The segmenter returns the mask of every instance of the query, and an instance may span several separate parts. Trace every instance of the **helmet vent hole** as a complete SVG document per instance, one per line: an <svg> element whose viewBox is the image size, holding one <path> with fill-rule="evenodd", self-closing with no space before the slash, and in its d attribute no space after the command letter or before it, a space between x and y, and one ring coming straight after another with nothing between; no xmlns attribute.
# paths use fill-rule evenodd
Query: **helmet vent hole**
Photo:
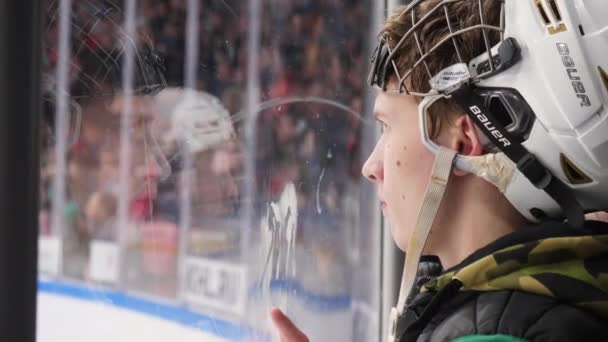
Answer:
<svg viewBox="0 0 608 342"><path fill-rule="evenodd" d="M549 18L544 8L540 2L541 1L537 1L537 8L546 26L550 24L550 22Z"/></svg>
<svg viewBox="0 0 608 342"><path fill-rule="evenodd" d="M602 67L598 66L599 74L600 72L600 77L605 88L608 93L608 74Z"/></svg>
<svg viewBox="0 0 608 342"><path fill-rule="evenodd" d="M579 27L579 30L582 36L585 36L585 32L583 26L581 25L577 26Z"/></svg>
<svg viewBox="0 0 608 342"><path fill-rule="evenodd" d="M506 128L514 123L513 119L510 114L509 111L503 102L500 97L494 96L490 98L488 106L489 111L504 128Z"/></svg>
<svg viewBox="0 0 608 342"><path fill-rule="evenodd" d="M578 185L587 184L593 182L593 180L583 172L568 158L564 154L560 154L560 160L563 171L569 182L574 185Z"/></svg>
<svg viewBox="0 0 608 342"><path fill-rule="evenodd" d="M549 4L552 12L553 12L555 18L558 22L562 21L561 15L559 9L559 8L555 0L549 0Z"/></svg>

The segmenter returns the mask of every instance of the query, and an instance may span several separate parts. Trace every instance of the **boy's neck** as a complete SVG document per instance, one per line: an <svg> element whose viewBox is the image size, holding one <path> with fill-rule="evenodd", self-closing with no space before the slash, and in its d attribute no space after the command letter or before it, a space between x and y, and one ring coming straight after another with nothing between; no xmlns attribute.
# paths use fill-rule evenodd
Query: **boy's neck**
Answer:
<svg viewBox="0 0 608 342"><path fill-rule="evenodd" d="M440 214L434 227L429 245L429 254L434 254L439 257L445 269L455 266L472 253L503 236L513 232L527 221L519 214L499 191L491 185L479 179L455 187L444 199L446 204ZM441 213L451 213L448 215L441 215Z"/></svg>

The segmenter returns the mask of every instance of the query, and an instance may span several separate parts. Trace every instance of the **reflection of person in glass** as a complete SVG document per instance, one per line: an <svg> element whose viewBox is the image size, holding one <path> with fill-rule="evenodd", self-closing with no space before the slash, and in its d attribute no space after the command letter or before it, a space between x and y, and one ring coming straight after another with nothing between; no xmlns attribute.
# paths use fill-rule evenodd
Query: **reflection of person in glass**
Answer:
<svg viewBox="0 0 608 342"><path fill-rule="evenodd" d="M131 151L129 157L129 177L130 215L135 221L152 217L153 203L157 195L157 183L159 179L168 177L171 170L152 132L151 127L156 119L157 113L150 97L131 97L133 108L131 124L127 128L129 132L128 143ZM108 191L120 195L120 162L121 148L125 148L125 143L120 141L120 134L122 127L123 112L126 98L121 96L115 96L110 106L106 117L102 143L98 151L99 157L100 190Z"/></svg>
<svg viewBox="0 0 608 342"><path fill-rule="evenodd" d="M137 258L129 257L122 262L144 275L161 275L165 277L172 276L175 269L175 257L177 250L177 228L173 222L168 222L161 216L158 203L159 183L170 175L171 169L153 133L153 127L157 118L157 111L151 96L143 95L128 97L117 94L108 99L102 98L89 102L83 109L83 127L80 141L76 148L81 149L74 160L87 168L82 172L88 191L82 195L84 220L88 235L92 241L120 242L122 233L125 238L124 243L130 253L142 253L141 265L134 262ZM126 100L132 102L131 122L124 126ZM128 129L127 139L121 139L121 131ZM149 282L138 280L141 284L152 283L159 286L160 280ZM126 149L130 150L126 159L121 157ZM121 168L127 166L127 172L121 175ZM122 218L120 212L122 205L125 211ZM137 277L131 272L132 278Z"/></svg>
<svg viewBox="0 0 608 342"><path fill-rule="evenodd" d="M598 37L604 43L608 25L603 5L587 1L574 8L568 1L538 1L538 7L526 1L465 1L430 0L414 1L388 19L382 31L369 82L379 88L373 112L383 131L363 170L364 176L376 184L383 212L390 223L395 242L407 255L398 306L391 311L389 341L575 341L608 339L608 285L605 281L608 261L608 228L605 223L584 220L583 212L607 208L608 196L606 105L605 67L606 44L596 48L586 37ZM284 341L307 341L307 337L276 308L270 313Z"/></svg>
<svg viewBox="0 0 608 342"><path fill-rule="evenodd" d="M68 148L65 152L66 166L66 203L64 208L57 208L63 216L63 235L66 257L66 272L71 275L82 276L82 260L87 259L89 239L117 241L116 220L120 196L127 198L128 208L127 220L137 221L151 217L157 179L170 172L150 133L150 127L155 118L155 113L150 104L150 97L166 86L162 62L153 50L151 44L144 31L139 30L133 35L127 34L122 26L123 18L121 9L110 2L99 3L82 1L69 17L71 30L67 85L61 85L56 78L56 69L59 63L58 42L65 38L59 36L59 17L57 3L49 5L44 45L45 61L45 107L44 118L50 131L43 143L46 150L43 185L50 197L54 192L50 183L55 178L57 162L55 152L57 142L64 141ZM58 94L66 94L68 103L67 120L69 125L68 136L58 136L53 132L58 110L55 104ZM129 189L120 186L120 151L122 146L129 147L130 155L127 172ZM127 50L133 51L132 89L127 92L124 86L125 60ZM128 130L127 141L120 141L122 127ZM128 98L132 104L131 111L126 113L124 104ZM130 121L123 125L121 119L129 113ZM69 263L81 264L74 268Z"/></svg>
<svg viewBox="0 0 608 342"><path fill-rule="evenodd" d="M188 215L188 221L183 216L181 222L189 222L190 235L189 240L195 253L206 253L220 246L211 246L210 241L200 241L199 236L229 236L231 229L234 234L238 226L237 206L240 193L238 176L242 168L242 158L240 148L235 138L235 133L230 114L217 97L204 92L173 88L169 88L157 95L155 101L160 113L159 137L164 152L176 169L179 199L179 207L182 211L174 216ZM182 210L189 207L187 213ZM215 230L215 235L209 230Z"/></svg>

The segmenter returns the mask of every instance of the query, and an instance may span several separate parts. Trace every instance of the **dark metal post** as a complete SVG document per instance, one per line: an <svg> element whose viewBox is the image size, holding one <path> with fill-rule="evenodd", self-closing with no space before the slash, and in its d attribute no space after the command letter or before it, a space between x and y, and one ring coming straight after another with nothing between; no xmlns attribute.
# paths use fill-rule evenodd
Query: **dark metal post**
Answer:
<svg viewBox="0 0 608 342"><path fill-rule="evenodd" d="M39 150L40 80L42 13L43 0L0 0L0 331L3 341L35 342L38 215L39 160Z"/></svg>

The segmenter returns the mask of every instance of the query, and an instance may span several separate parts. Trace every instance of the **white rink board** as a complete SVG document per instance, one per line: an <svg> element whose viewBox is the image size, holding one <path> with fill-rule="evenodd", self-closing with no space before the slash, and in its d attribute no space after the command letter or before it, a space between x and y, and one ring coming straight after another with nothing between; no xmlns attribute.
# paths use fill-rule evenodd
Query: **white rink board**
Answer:
<svg viewBox="0 0 608 342"><path fill-rule="evenodd" d="M135 341L158 342L176 341L185 342L222 342L228 340L191 328L177 324L173 322L115 307L99 302L95 302L43 293L39 293L38 300L37 342L80 342L84 341L93 342L131 342Z"/></svg>
<svg viewBox="0 0 608 342"><path fill-rule="evenodd" d="M59 281L42 278L38 280L37 335L37 342L109 342L130 342L134 341L157 342L177 341L184 342L212 342L249 340L253 337L261 341L269 339L261 332L255 331L239 323L219 318L193 310L177 303L154 299L88 284Z"/></svg>
<svg viewBox="0 0 608 342"><path fill-rule="evenodd" d="M182 292L182 296L185 301L198 305L211 308L222 311L226 311L242 317L245 313L247 296L246 279L246 273L245 268L241 265L236 265L203 258L187 257L184 263L185 275L184 288Z"/></svg>

